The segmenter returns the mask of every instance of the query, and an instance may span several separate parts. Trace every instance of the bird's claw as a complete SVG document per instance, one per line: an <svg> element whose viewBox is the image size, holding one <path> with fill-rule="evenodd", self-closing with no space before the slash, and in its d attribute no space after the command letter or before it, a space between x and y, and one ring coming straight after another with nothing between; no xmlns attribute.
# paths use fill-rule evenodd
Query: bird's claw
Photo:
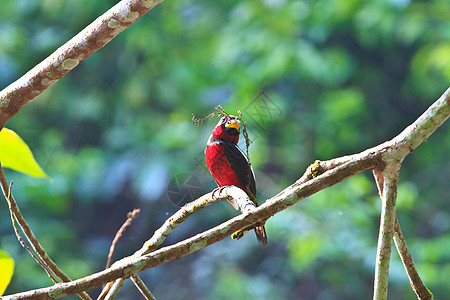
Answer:
<svg viewBox="0 0 450 300"><path fill-rule="evenodd" d="M215 188L212 192L212 198L214 199L216 198L215 193L218 192L218 197L220 197L221 192L222 192L225 187L226 186L223 186Z"/></svg>

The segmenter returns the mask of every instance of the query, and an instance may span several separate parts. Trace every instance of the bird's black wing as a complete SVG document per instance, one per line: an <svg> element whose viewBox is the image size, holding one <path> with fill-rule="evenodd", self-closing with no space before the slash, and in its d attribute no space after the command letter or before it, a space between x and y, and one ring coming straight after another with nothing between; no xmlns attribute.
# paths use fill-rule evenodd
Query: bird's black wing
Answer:
<svg viewBox="0 0 450 300"><path fill-rule="evenodd" d="M252 193L252 195L249 195L255 203L256 201L255 197L256 195L256 187L254 173L252 169L246 156L239 147L235 144L223 141L223 143L226 147L225 148L225 155L231 167L235 173L242 185L245 187L246 191Z"/></svg>

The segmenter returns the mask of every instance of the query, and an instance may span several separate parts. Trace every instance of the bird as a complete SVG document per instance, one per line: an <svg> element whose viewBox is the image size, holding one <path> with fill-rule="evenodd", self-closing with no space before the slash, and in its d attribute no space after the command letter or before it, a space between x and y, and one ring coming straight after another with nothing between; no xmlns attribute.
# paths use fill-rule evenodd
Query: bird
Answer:
<svg viewBox="0 0 450 300"><path fill-rule="evenodd" d="M256 194L256 186L254 173L247 157L237 145L239 139L241 122L239 117L231 115L225 115L218 122L208 140L205 152L205 158L206 164L218 187L231 186L235 186L243 190L257 207ZM264 225L254 227L255 233L258 241L266 247L268 243L267 236ZM233 199L227 201L238 211L238 205Z"/></svg>

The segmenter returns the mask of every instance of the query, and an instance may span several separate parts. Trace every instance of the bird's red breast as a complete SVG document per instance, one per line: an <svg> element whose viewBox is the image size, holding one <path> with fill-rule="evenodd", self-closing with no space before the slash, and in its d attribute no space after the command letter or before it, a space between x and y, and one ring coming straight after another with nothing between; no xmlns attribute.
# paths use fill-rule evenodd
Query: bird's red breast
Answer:
<svg viewBox="0 0 450 300"><path fill-rule="evenodd" d="M245 191L245 187L240 181L236 174L232 168L225 154L225 149L227 146L223 144L218 143L210 145L207 145L205 152L205 160L208 167L212 175L220 187L221 186L230 186L235 185L239 187Z"/></svg>

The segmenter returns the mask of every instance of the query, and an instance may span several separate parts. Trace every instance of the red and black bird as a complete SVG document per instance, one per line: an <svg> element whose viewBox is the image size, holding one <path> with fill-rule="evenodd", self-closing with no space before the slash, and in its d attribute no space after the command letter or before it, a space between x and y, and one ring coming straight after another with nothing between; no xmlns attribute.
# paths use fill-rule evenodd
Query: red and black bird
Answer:
<svg viewBox="0 0 450 300"><path fill-rule="evenodd" d="M226 115L220 119L209 138L205 152L205 157L206 163L215 181L219 187L226 186L237 186L246 192L257 207L256 196L256 187L254 173L246 156L237 144L239 140L240 118L230 115ZM268 242L264 226L259 226L254 228L258 241L266 246ZM229 200L230 204L238 211L238 204L233 200Z"/></svg>

